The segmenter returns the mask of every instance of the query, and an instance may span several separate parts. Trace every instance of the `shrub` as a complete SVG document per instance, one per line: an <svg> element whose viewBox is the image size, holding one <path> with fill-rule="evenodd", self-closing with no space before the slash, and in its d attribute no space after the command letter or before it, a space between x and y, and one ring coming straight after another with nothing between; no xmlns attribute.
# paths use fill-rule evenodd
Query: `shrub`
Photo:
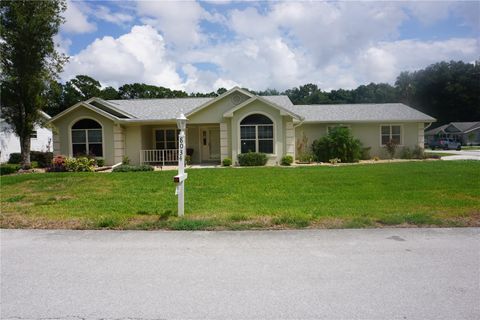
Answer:
<svg viewBox="0 0 480 320"><path fill-rule="evenodd" d="M341 159L337 158L332 158L334 159L329 159L329 162L333 165L337 165L335 164L341 163Z"/></svg>
<svg viewBox="0 0 480 320"><path fill-rule="evenodd" d="M16 172L20 169L20 166L17 164L13 164L9 163L7 164L1 164L0 167L0 175L5 175L12 174Z"/></svg>
<svg viewBox="0 0 480 320"><path fill-rule="evenodd" d="M67 171L80 172L93 172L94 170L95 161L94 159L90 159L86 157L81 157L77 158L69 158L65 160L65 167Z"/></svg>
<svg viewBox="0 0 480 320"><path fill-rule="evenodd" d="M308 152L300 154L297 158L298 162L303 163L311 163L313 161L314 157L315 156L311 153L309 152Z"/></svg>
<svg viewBox="0 0 480 320"><path fill-rule="evenodd" d="M122 165L129 165L130 163L130 159L126 156L125 155L122 159Z"/></svg>
<svg viewBox="0 0 480 320"><path fill-rule="evenodd" d="M241 166L264 166L267 162L267 155L263 153L250 152L246 153L243 153L238 155L238 159L240 167Z"/></svg>
<svg viewBox="0 0 480 320"><path fill-rule="evenodd" d="M365 147L361 149L360 159L363 160L369 160L371 158L370 153L371 147Z"/></svg>
<svg viewBox="0 0 480 320"><path fill-rule="evenodd" d="M66 158L65 156L61 155L56 155L52 160L52 165L47 170L47 172L63 172L67 171L65 166Z"/></svg>
<svg viewBox="0 0 480 320"><path fill-rule="evenodd" d="M231 166L232 164L232 160L230 158L226 158L222 161L222 165L225 166Z"/></svg>
<svg viewBox="0 0 480 320"><path fill-rule="evenodd" d="M185 163L188 165L192 164L191 163L191 156L190 155L186 155L185 158Z"/></svg>
<svg viewBox="0 0 480 320"><path fill-rule="evenodd" d="M330 159L337 158L344 162L358 162L361 156L361 142L352 136L349 128L343 127L336 127L329 131L328 135L314 141L312 147L313 152L317 161L328 162Z"/></svg>
<svg viewBox="0 0 480 320"><path fill-rule="evenodd" d="M111 171L116 172L129 172L148 171L153 171L154 169L152 166L148 165L132 166L134 165L121 165L116 167Z"/></svg>
<svg viewBox="0 0 480 320"><path fill-rule="evenodd" d="M415 159L425 159L426 157L424 152L424 148L421 147L417 145L417 146L414 147L412 154Z"/></svg>
<svg viewBox="0 0 480 320"><path fill-rule="evenodd" d="M30 158L31 162L35 162L34 161L38 163L38 167L43 168L47 167L52 161L53 157L53 153L51 152L31 151L30 154ZM20 164L21 162L21 154L19 153L12 153L9 157L8 163L15 164Z"/></svg>
<svg viewBox="0 0 480 320"><path fill-rule="evenodd" d="M31 161L35 161L38 162L38 167L43 168L48 167L51 162L53 158L53 153L51 152L31 151L30 153Z"/></svg>
<svg viewBox="0 0 480 320"><path fill-rule="evenodd" d="M289 166L291 165L293 161L293 157L289 155L286 155L282 157L281 161L281 165L285 166Z"/></svg>
<svg viewBox="0 0 480 320"><path fill-rule="evenodd" d="M410 148L408 147L403 147L400 152L400 158L403 159L411 159L413 158L413 154Z"/></svg>
<svg viewBox="0 0 480 320"><path fill-rule="evenodd" d="M385 146L384 147L388 154L389 154L391 160L392 159L393 159L395 155L397 147L397 145L394 141L390 140L385 144Z"/></svg>
<svg viewBox="0 0 480 320"><path fill-rule="evenodd" d="M96 165L99 167L103 167L105 164L105 160L101 158L97 159L96 160Z"/></svg>
<svg viewBox="0 0 480 320"><path fill-rule="evenodd" d="M8 163L11 164L20 164L21 160L21 154L19 153L11 153L9 157Z"/></svg>

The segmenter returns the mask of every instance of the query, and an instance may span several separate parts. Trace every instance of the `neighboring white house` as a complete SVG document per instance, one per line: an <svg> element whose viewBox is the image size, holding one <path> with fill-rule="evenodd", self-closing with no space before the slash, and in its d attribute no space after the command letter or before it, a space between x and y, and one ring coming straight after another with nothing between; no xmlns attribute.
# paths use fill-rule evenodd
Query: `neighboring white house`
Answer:
<svg viewBox="0 0 480 320"><path fill-rule="evenodd" d="M4 119L0 119L0 162L3 163L8 161L11 153L19 153L21 149L20 146L20 141L18 136L14 134L10 126ZM37 125L33 134L31 138L31 151L41 151L48 152L52 151L52 129L42 127ZM42 111L42 114L48 121L51 117Z"/></svg>

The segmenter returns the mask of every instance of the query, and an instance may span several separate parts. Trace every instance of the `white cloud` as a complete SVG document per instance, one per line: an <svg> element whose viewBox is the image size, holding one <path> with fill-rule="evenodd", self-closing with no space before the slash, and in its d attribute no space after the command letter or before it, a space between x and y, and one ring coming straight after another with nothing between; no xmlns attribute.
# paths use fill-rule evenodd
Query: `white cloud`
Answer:
<svg viewBox="0 0 480 320"><path fill-rule="evenodd" d="M96 6L92 11L92 14L99 19L112 23L119 25L122 25L126 23L131 22L135 19L134 18L133 16L126 13L120 12L112 12L109 8L105 6L99 5L100 6Z"/></svg>
<svg viewBox="0 0 480 320"><path fill-rule="evenodd" d="M107 37L97 39L86 48L74 56L70 57L70 61L62 75L65 80L80 74L87 74L98 80L104 85L118 86L126 83L141 82L177 89L183 88L180 78L175 69L176 65L167 57L164 38L156 30L149 26L134 26L129 33L117 38Z"/></svg>
<svg viewBox="0 0 480 320"><path fill-rule="evenodd" d="M424 41L416 39L398 40L401 27L416 17L426 24L431 24L454 15L474 28L479 14L473 14L471 9L479 7L478 3L441 3L436 8L435 3L375 2L272 2L262 6L253 3L244 9L206 11L198 2L154 2L142 1L134 4L138 19L149 26L136 26L128 33L118 38L107 37L97 39L81 52L71 58L71 62L66 69L65 76L69 77L78 74L88 74L100 80L103 84L116 85L134 82L144 82L183 90L207 92L215 91L220 87L230 88L235 85L261 90L268 88L285 89L311 82L318 84L322 89L351 88L370 82L394 82L396 77L401 71L419 69L442 60L454 60L473 61L478 58L479 47L477 39L462 38L432 41ZM132 18L125 10L117 12L105 7L90 5L90 14L113 23L130 23ZM220 27L213 34L203 29L205 20ZM68 51L68 39L64 39L63 47ZM182 78L176 71L182 70Z"/></svg>
<svg viewBox="0 0 480 320"><path fill-rule="evenodd" d="M69 33L87 33L92 32L96 30L96 25L88 20L87 15L83 12L81 8L81 4L73 1L67 0L67 8L63 15L66 21L61 27L62 31Z"/></svg>
<svg viewBox="0 0 480 320"><path fill-rule="evenodd" d="M163 1L156 2L152 1L140 1L137 5L138 14L142 17L142 22L153 26L159 30L164 36L166 40L180 47L190 47L201 42L203 36L200 31L199 24L200 20L209 16L207 12L196 2L185 2Z"/></svg>

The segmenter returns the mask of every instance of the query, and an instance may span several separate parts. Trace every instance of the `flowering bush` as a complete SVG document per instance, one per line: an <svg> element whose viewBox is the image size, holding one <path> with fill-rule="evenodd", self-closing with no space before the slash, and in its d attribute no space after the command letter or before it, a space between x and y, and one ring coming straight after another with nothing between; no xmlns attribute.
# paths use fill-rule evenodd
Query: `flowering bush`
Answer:
<svg viewBox="0 0 480 320"><path fill-rule="evenodd" d="M80 172L93 172L94 170L95 163L95 159L91 159L86 157L81 157L77 158L70 158L66 159L65 164L67 171Z"/></svg>
<svg viewBox="0 0 480 320"><path fill-rule="evenodd" d="M63 172L67 171L65 166L66 158L65 156L61 155L56 155L52 160L51 168L50 166L47 170L49 172Z"/></svg>

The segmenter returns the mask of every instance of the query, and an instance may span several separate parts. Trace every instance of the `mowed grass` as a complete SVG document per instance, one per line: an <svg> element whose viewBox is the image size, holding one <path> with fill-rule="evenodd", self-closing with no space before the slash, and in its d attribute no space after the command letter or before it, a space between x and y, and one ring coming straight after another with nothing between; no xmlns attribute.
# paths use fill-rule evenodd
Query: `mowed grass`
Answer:
<svg viewBox="0 0 480 320"><path fill-rule="evenodd" d="M224 229L237 230L267 228L356 228L390 226L480 226L480 162L470 161L424 161L414 162L343 166L235 168L203 169L188 170L189 177L186 183L186 213L184 218L176 217L177 205L173 180L176 171L120 173L64 173L30 174L1 177L1 228L144 229L204 230Z"/></svg>

